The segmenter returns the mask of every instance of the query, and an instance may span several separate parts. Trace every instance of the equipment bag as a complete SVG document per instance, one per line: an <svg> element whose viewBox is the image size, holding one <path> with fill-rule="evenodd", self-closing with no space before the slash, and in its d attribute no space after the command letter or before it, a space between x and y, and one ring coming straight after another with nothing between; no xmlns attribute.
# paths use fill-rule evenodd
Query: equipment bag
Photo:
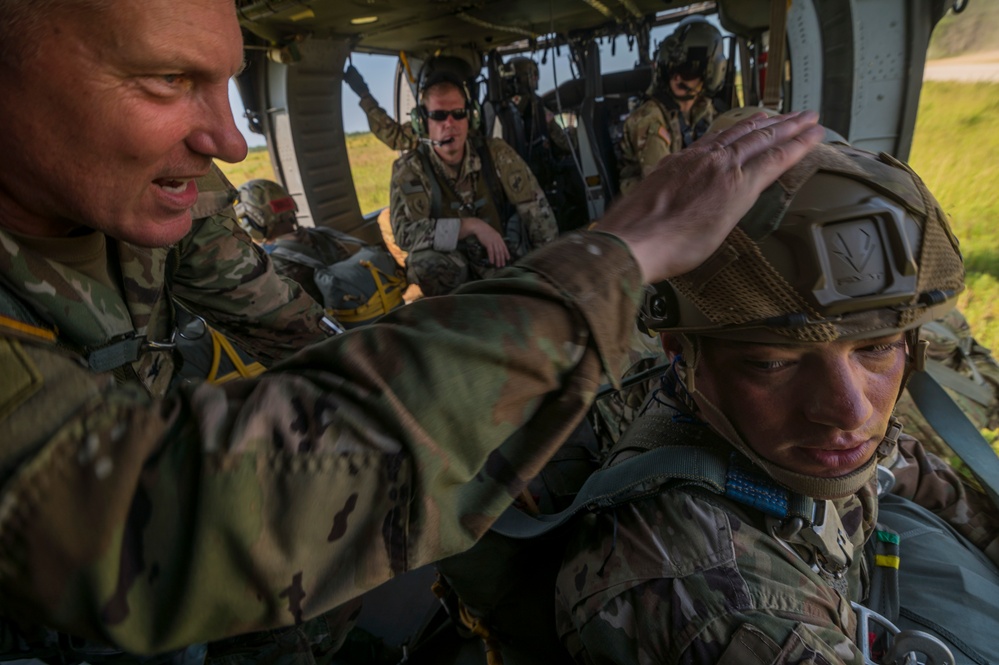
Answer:
<svg viewBox="0 0 999 665"><path fill-rule="evenodd" d="M367 244L344 234L338 234L362 246L347 258L329 265L303 253L279 246L271 253L283 259L301 264L313 269L313 281L322 295L323 305L327 312L346 328L350 328L365 324L404 304L403 295L408 285L404 272L387 249Z"/></svg>
<svg viewBox="0 0 999 665"><path fill-rule="evenodd" d="M402 270L388 251L378 247L366 246L348 259L332 265L315 269L314 280L324 297L324 308L348 329L369 322L402 305L407 282Z"/></svg>

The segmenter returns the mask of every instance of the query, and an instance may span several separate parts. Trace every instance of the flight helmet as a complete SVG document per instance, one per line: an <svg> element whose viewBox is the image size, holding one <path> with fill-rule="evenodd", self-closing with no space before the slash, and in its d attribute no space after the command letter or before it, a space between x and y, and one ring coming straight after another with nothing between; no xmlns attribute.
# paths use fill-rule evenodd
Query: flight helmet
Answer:
<svg viewBox="0 0 999 665"><path fill-rule="evenodd" d="M280 184L266 179L253 179L238 187L239 197L234 207L241 226L255 241L260 242L272 239L284 233L289 232L297 226L296 215L298 208L293 198Z"/></svg>
<svg viewBox="0 0 999 665"><path fill-rule="evenodd" d="M653 82L653 87L658 94L675 96L669 85L670 78L675 74L679 74L686 80L700 78L703 82L704 94L711 97L718 92L723 84L727 67L727 62L724 51L724 40L719 30L701 16L691 16L680 22L674 32L661 43L657 52Z"/></svg>
<svg viewBox="0 0 999 665"><path fill-rule="evenodd" d="M528 96L537 90L540 75L537 63L531 58L524 56L518 56L509 60L507 64L507 70L509 73L511 85L510 87L512 95Z"/></svg>

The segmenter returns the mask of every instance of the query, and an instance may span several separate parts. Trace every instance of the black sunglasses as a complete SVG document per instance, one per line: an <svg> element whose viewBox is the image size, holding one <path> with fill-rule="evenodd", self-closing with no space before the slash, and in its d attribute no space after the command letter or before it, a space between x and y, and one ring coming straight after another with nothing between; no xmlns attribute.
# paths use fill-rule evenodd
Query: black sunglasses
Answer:
<svg viewBox="0 0 999 665"><path fill-rule="evenodd" d="M457 108L459 109L443 110L425 111L427 117L432 120L439 122L445 121L449 115L456 120L462 120L466 118L468 114L468 110L465 108Z"/></svg>

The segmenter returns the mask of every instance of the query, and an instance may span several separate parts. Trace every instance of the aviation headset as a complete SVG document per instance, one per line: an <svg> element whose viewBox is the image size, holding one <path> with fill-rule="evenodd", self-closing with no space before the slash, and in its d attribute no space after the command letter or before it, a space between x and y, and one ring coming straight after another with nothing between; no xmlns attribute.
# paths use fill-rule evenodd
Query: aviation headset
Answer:
<svg viewBox="0 0 999 665"><path fill-rule="evenodd" d="M468 111L469 131L474 132L479 129L481 122L481 114L478 102L472 98L466 81L449 71L438 70L429 74L419 87L418 92L417 105L410 111L410 122L415 133L421 138L426 138L429 134L427 124L427 111L423 102L424 93L429 88L440 83L447 82L456 86L462 93L465 100L464 108Z"/></svg>

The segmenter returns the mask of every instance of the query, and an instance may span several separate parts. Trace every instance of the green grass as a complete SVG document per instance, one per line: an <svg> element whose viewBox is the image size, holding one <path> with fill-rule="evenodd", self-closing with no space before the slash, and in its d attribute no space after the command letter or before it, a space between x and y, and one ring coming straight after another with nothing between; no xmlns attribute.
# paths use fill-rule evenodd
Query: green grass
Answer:
<svg viewBox="0 0 999 665"><path fill-rule="evenodd" d="M391 167L398 154L379 141L371 133L354 133L346 136L347 151L359 204L362 213L372 212L388 205ZM268 150L261 148L252 148L244 162L235 165L218 162L220 167L232 183L237 187L251 179L261 178L275 180L275 174L270 162Z"/></svg>
<svg viewBox="0 0 999 665"><path fill-rule="evenodd" d="M245 160L237 164L230 164L220 161L216 162L232 183L237 187L250 180L261 179L275 180L275 175L272 167L267 149L263 147L250 148Z"/></svg>
<svg viewBox="0 0 999 665"><path fill-rule="evenodd" d="M968 318L977 339L985 346L999 351L999 204L996 189L999 184L999 131L999 84L976 84L928 81L923 88L913 144L909 161L948 214L955 233L960 241L967 268L967 289L958 304Z"/></svg>

